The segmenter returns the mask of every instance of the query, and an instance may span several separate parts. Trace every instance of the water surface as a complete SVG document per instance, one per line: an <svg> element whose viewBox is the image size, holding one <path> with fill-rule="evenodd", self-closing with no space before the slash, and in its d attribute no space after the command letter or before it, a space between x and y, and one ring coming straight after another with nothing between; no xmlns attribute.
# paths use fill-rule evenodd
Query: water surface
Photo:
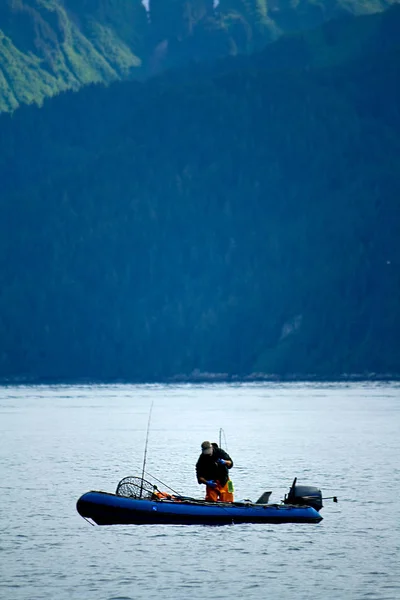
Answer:
<svg viewBox="0 0 400 600"><path fill-rule="evenodd" d="M0 511L0 598L18 600L135 600L158 596L177 599L221 598L332 599L400 600L400 521L397 510L400 487L400 387L395 384L308 384L242 385L0 387L0 484L2 501ZM202 440L218 441L219 427L225 430L227 449L236 463L232 473L237 499L250 498L254 500L265 490L272 490L271 502L280 502L296 475L300 483L320 486L325 496L338 495L338 505L327 501L322 513L324 519L319 525L239 525L220 527L194 526L130 526L92 527L75 512L76 499L90 489L114 491L119 480L126 475L140 475L150 406L154 399L146 470L185 495L202 496L204 488L198 486L193 472Z"/></svg>

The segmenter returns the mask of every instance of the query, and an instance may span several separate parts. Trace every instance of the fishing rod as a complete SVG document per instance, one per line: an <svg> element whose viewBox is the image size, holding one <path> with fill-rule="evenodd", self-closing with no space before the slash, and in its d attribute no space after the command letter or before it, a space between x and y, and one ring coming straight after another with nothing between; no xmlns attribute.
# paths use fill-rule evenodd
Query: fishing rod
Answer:
<svg viewBox="0 0 400 600"><path fill-rule="evenodd" d="M142 498L143 488L143 482L145 470L146 461L147 455L147 451L149 434L151 418L154 401L152 401L150 409L148 422L147 429L144 454L142 473L141 482L140 492L140 496L138 497Z"/></svg>
<svg viewBox="0 0 400 600"><path fill-rule="evenodd" d="M149 416L147 430L145 446L143 463L141 481L140 493L139 497L142 498L143 488L143 482L145 474L167 488L175 494L181 497L181 494L154 476L149 473L145 470L146 465L147 453L149 435L150 427L152 412L154 401L152 401L149 413Z"/></svg>
<svg viewBox="0 0 400 600"><path fill-rule="evenodd" d="M227 442L225 433L222 427L221 429L220 427L219 432L219 447L222 448L222 433L224 437L224 442L225 442L224 446L226 451L228 452Z"/></svg>

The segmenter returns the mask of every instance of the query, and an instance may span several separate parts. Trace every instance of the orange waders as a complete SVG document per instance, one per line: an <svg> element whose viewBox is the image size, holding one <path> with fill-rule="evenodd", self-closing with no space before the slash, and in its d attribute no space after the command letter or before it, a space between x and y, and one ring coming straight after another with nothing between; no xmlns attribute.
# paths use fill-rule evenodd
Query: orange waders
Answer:
<svg viewBox="0 0 400 600"><path fill-rule="evenodd" d="M217 487L213 488L209 486L206 486L206 494L205 501L215 502L219 501L224 502L233 502L234 500L233 491L234 493L233 483L229 479L223 488L217 480Z"/></svg>

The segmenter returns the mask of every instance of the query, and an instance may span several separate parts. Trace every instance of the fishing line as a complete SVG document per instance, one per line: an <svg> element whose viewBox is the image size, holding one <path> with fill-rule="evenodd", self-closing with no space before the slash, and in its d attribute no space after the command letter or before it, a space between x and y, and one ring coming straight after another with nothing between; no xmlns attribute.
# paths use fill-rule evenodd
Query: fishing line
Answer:
<svg viewBox="0 0 400 600"><path fill-rule="evenodd" d="M148 422L146 438L144 454L142 473L141 482L140 492L140 496L138 497L142 498L143 488L143 481L145 472L145 468L147 455L147 451L149 434L151 418L154 401L152 401L150 409Z"/></svg>
<svg viewBox="0 0 400 600"><path fill-rule="evenodd" d="M154 476L147 472L145 472L145 474L155 480L159 483L167 488L175 494L179 496L182 496L182 494L181 494Z"/></svg>

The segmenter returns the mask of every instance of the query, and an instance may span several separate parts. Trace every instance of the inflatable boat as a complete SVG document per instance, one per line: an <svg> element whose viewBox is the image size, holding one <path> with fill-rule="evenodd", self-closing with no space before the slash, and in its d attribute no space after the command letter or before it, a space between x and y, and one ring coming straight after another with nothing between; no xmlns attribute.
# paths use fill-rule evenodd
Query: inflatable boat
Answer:
<svg viewBox="0 0 400 600"><path fill-rule="evenodd" d="M322 508L322 495L319 489L308 486L297 486L295 479L289 492L281 504L268 504L270 492L265 492L256 503L249 500L234 503L209 502L179 495L172 495L159 491L156 486L137 477L127 477L119 482L116 493L110 493L98 491L90 491L81 496L77 502L77 511L83 517L99 525L128 524L186 524L217 525L251 523L275 524L280 523L318 523L323 519L318 511Z"/></svg>

